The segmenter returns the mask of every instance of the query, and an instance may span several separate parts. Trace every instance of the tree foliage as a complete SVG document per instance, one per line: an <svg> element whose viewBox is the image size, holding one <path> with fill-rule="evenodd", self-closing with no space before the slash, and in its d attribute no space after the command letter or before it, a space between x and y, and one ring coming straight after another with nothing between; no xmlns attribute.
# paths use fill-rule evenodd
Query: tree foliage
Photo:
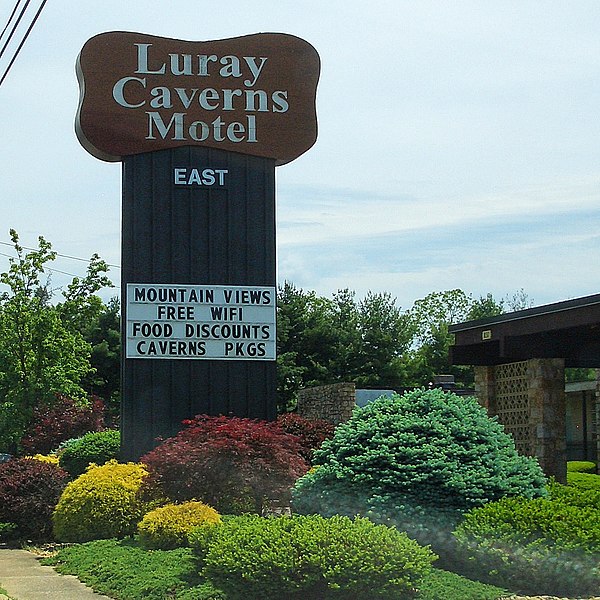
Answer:
<svg viewBox="0 0 600 600"><path fill-rule="evenodd" d="M366 387L389 387L402 384L398 376L402 353L409 347L413 336L412 326L406 314L397 306L394 298L388 293L369 293L361 300L357 300L354 292L348 289L340 290L330 299L318 296L315 292L305 292L287 281L278 291L278 385L279 407L282 412L295 404L295 394L301 387L326 384L349 380Z"/></svg>
<svg viewBox="0 0 600 600"><path fill-rule="evenodd" d="M401 390L411 387L428 386L438 374L453 374L458 385L467 386L473 383L473 372L470 367L449 365L449 349L454 341L448 327L453 323L496 316L504 312L505 300L496 301L490 293L477 299L459 289L431 293L415 302L411 309L403 311L389 293L367 293L363 299L357 299L355 293L348 289L339 290L331 299L318 296L314 291L303 291L287 281L278 292L278 401L280 413L294 407L299 388L345 381L354 382L358 387ZM516 301L525 302L526 294L522 291L514 295Z"/></svg>
<svg viewBox="0 0 600 600"><path fill-rule="evenodd" d="M74 280L65 296L65 304L57 306L50 303L52 295L48 280L42 281L47 266L56 256L49 243L41 235L38 239L38 248L27 251L20 243L18 233L11 229L10 234L16 257L9 258L9 270L0 274L0 283L5 287L0 297L0 450L14 452L32 418L34 409L41 405L53 406L58 394L63 394L83 404L87 403L87 394L81 383L92 370L89 360L91 347L66 315L70 314L73 319L85 319L83 308L90 301L90 292L106 284L103 272L106 264L93 257L87 277L80 281Z"/></svg>

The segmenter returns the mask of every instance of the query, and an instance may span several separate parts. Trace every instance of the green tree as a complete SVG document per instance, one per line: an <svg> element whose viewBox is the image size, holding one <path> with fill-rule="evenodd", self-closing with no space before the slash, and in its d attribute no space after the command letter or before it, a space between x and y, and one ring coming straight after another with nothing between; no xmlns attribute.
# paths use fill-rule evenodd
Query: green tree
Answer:
<svg viewBox="0 0 600 600"><path fill-rule="evenodd" d="M120 303L118 297L113 297L105 304L100 304L100 309L91 323L90 327L82 332L83 337L91 346L91 355L90 360L93 371L84 378L82 385L88 392L99 396L104 400L110 416L115 417L119 414L120 406L120 377L121 345L120 316Z"/></svg>
<svg viewBox="0 0 600 600"><path fill-rule="evenodd" d="M119 413L120 387L120 355L121 351L120 316L120 304L118 298L114 296L106 305L96 293L102 289L114 287L107 275L109 269L107 263L94 253L91 258L84 278L75 277L63 293L64 301L57 305L61 318L69 330L78 332L91 347L90 360L92 369L82 380L82 386L88 393L100 396L104 401L113 417Z"/></svg>
<svg viewBox="0 0 600 600"><path fill-rule="evenodd" d="M469 312L473 303L472 298L459 288L440 292L432 292L422 299L416 300L409 313L416 331L415 341L418 346L435 340L443 326L467 320Z"/></svg>
<svg viewBox="0 0 600 600"><path fill-rule="evenodd" d="M395 388L403 385L403 375L400 367L402 354L407 351L411 344L415 331L409 316L398 307L395 299L388 293L374 293L370 292L358 303L358 324L360 336L359 345L357 349L357 362L360 366L354 379L357 384L365 387Z"/></svg>
<svg viewBox="0 0 600 600"><path fill-rule="evenodd" d="M511 312L523 310L531 308L533 305L533 301L524 290L522 287L521 289L511 294L507 294L504 301L508 309L508 312Z"/></svg>
<svg viewBox="0 0 600 600"><path fill-rule="evenodd" d="M484 318L497 316L504 313L504 300L496 301L489 292L485 297L482 296L478 299L473 301L466 316L466 320L476 320Z"/></svg>
<svg viewBox="0 0 600 600"><path fill-rule="evenodd" d="M0 275L0 282L5 288L0 297L0 451L17 451L17 445L30 421L35 407L45 404L49 406L53 404L58 393L64 394L83 404L87 403L87 395L81 383L92 370L89 360L91 348L80 333L64 317L66 308L50 305L51 292L47 281L41 282L46 267L56 256L49 243L41 235L38 240L38 248L27 252L20 244L17 232L11 229L10 234L17 256L9 259L9 269ZM71 297L67 298L67 302L77 297L84 298L85 292L79 293L75 281L70 287Z"/></svg>
<svg viewBox="0 0 600 600"><path fill-rule="evenodd" d="M277 309L277 346L278 386L278 406L281 413L293 407L297 390L304 386L330 382L329 367L335 355L335 335L332 328L333 314L331 301L318 296L313 292L307 292L286 281L278 290Z"/></svg>
<svg viewBox="0 0 600 600"><path fill-rule="evenodd" d="M284 411L294 406L297 391L302 387L345 381L353 381L358 385L372 387L394 387L401 384L402 376L401 354L410 346L413 333L410 319L397 307L395 299L388 293L368 293L363 300L357 301L355 292L347 289L340 290L330 299L321 297L312 292L305 292L287 281L278 292L278 388L279 410Z"/></svg>
<svg viewBox="0 0 600 600"><path fill-rule="evenodd" d="M92 350L93 333L104 316L113 317L115 307L106 307L95 293L104 287L113 285L105 274L109 267L95 253L90 260L86 276L82 278L75 277L63 293L64 302L51 305L52 293L48 279L42 282L47 266L57 257L50 244L40 235L37 249L25 250L16 231L11 230L10 234L16 256L9 259L9 269L0 275L0 282L4 289L0 297L0 451L16 452L18 443L31 420L34 409L41 406L53 406L58 394L64 394L83 406L88 404L88 392L94 392L92 384L98 377L90 360ZM96 343L101 348L105 340L96 339ZM118 390L118 383L111 382L111 387ZM119 342L111 339L112 347Z"/></svg>
<svg viewBox="0 0 600 600"><path fill-rule="evenodd" d="M431 383L436 374L453 374L458 385L469 386L473 383L473 370L469 367L450 364L449 359L450 346L454 343L453 335L449 333L449 326L455 323L500 315L503 311L504 301L497 302L490 293L475 300L459 288L441 292L434 292L422 299L416 301L409 314L416 332L415 345L405 357L408 386L422 386Z"/></svg>

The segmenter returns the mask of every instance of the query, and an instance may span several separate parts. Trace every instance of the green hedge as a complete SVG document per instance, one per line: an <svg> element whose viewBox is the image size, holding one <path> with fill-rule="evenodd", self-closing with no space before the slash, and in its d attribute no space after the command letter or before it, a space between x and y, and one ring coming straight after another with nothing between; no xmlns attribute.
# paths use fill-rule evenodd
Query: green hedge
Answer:
<svg viewBox="0 0 600 600"><path fill-rule="evenodd" d="M105 431L88 433L80 438L71 441L60 454L59 459L59 465L73 477L83 474L90 464L102 465L109 461L118 459L120 451L120 432L116 430L107 430Z"/></svg>
<svg viewBox="0 0 600 600"><path fill-rule="evenodd" d="M577 594L594 593L600 586L600 510L592 506L578 506L570 502L573 498L572 490L564 491L557 485L552 488L552 499L540 499L506 498L474 510L467 514L455 533L459 549L471 566L471 575L515 590L533 594Z"/></svg>
<svg viewBox="0 0 600 600"><path fill-rule="evenodd" d="M578 472L596 474L596 463L589 461L567 461L567 471L572 473Z"/></svg>
<svg viewBox="0 0 600 600"><path fill-rule="evenodd" d="M436 555L395 529L375 524L364 518L351 519L339 516L328 519L316 515L273 518L268 519L249 515L229 519L212 528L201 528L190 535L190 541L202 566L201 572L215 587L224 591L228 599L237 600L252 598L268 600L347 600L382 600L412 598L415 587L430 569Z"/></svg>

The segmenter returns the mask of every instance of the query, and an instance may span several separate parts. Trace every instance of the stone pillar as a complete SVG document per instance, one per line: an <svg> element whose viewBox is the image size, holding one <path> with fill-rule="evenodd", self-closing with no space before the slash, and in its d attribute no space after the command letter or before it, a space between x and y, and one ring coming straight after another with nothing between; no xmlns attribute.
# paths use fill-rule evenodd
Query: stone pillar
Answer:
<svg viewBox="0 0 600 600"><path fill-rule="evenodd" d="M495 370L493 366L476 366L474 369L474 382L475 392L479 403L486 409L489 416L493 416L497 414L495 387Z"/></svg>
<svg viewBox="0 0 600 600"><path fill-rule="evenodd" d="M527 365L528 393L533 454L538 460L546 475L555 477L558 482L566 483L566 439L565 416L566 411L564 365L564 359L529 359Z"/></svg>

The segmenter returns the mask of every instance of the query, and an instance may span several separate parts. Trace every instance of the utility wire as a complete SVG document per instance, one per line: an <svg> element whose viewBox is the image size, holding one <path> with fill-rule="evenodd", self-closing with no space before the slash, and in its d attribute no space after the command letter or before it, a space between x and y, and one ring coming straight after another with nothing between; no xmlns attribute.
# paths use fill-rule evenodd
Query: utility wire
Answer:
<svg viewBox="0 0 600 600"><path fill-rule="evenodd" d="M0 50L0 58L3 56L17 29L31 1L32 0L26 0L25 4L20 13L8 36L8 37L3 46ZM21 0L19 0L16 5L6 26L3 32L3 35L13 19L19 4Z"/></svg>
<svg viewBox="0 0 600 600"><path fill-rule="evenodd" d="M88 263L91 261L88 259L67 255L55 252L58 257L70 259L84 262ZM9 246L13 247L14 245L9 242L0 241L1 245ZM120 265L117 265L106 263L109 267L120 269ZM20 246L27 250L37 250L36 248L24 246ZM7 256L7 255L0 253L0 255Z"/></svg>
<svg viewBox="0 0 600 600"><path fill-rule="evenodd" d="M48 0L43 0L43 1L28 28L12 59L6 69L4 74L0 80L0 87L2 85L14 63L21 50L31 31L43 9L47 1Z"/></svg>
<svg viewBox="0 0 600 600"><path fill-rule="evenodd" d="M46 271L58 273L72 277L80 278L84 276L78 275L68 272L57 269L53 267L44 266L42 271ZM10 259L15 257L14 256L1 252L0 251L0 256L6 257ZM113 285L114 288L120 289L120 286Z"/></svg>
<svg viewBox="0 0 600 600"><path fill-rule="evenodd" d="M14 7L12 12L4 28L0 34L0 40L3 38L7 30L17 11L18 7L20 3L20 0L17 0L17 2Z"/></svg>

